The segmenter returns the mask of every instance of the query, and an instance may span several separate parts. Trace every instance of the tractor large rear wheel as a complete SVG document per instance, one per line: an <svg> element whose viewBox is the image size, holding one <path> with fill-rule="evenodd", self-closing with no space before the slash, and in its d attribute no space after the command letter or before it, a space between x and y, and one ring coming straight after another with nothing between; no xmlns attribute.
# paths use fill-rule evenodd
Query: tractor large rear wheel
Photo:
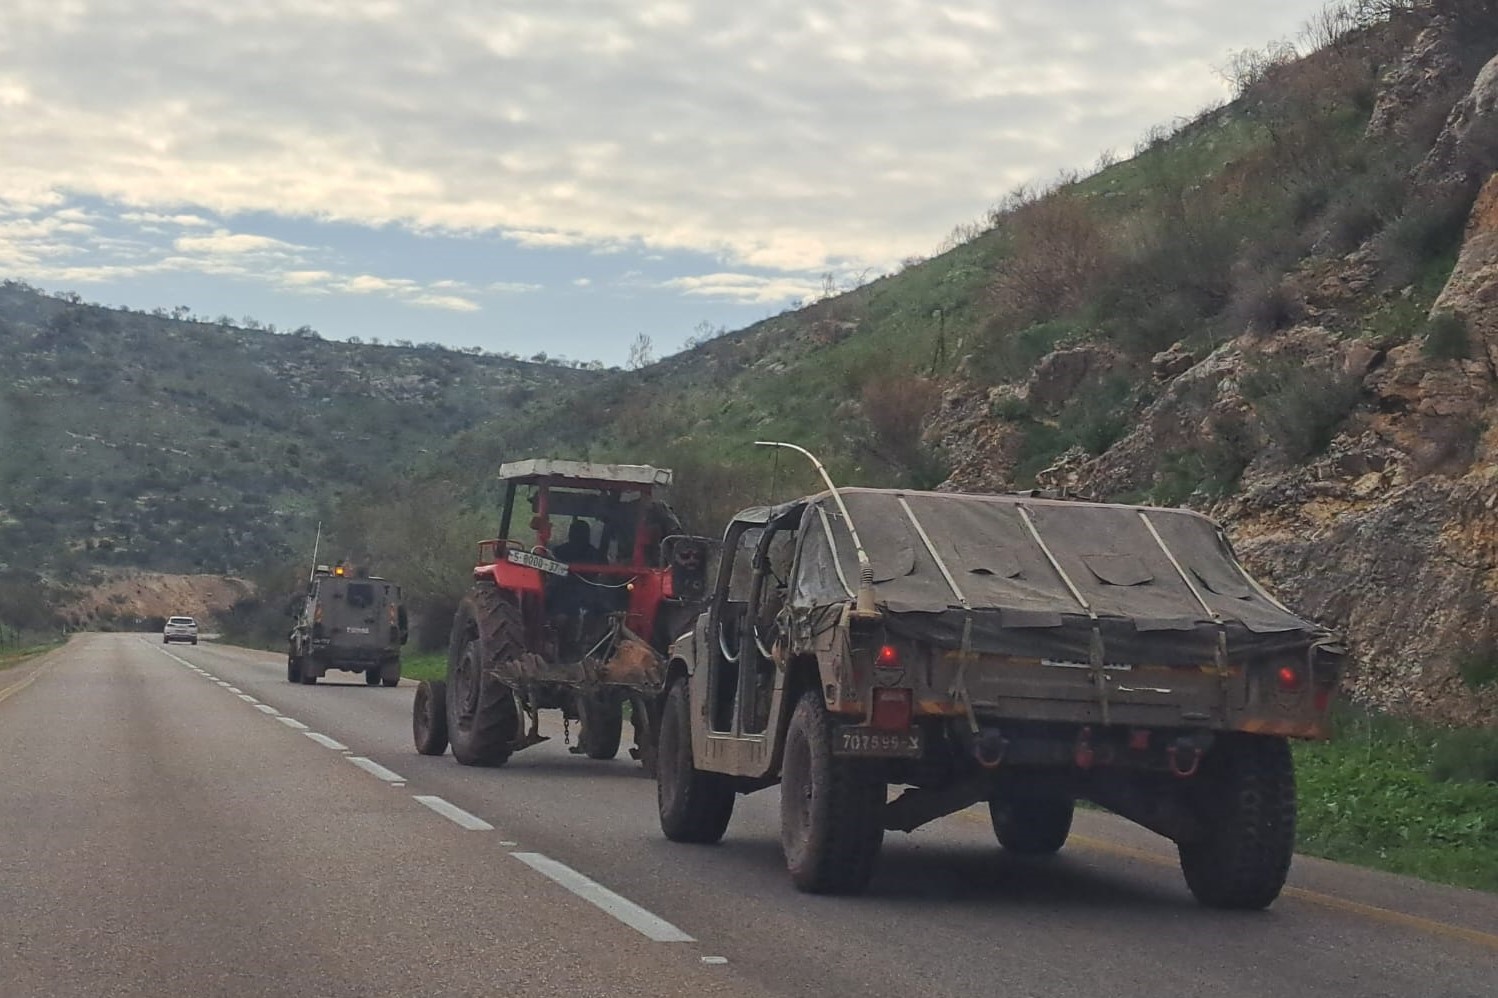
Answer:
<svg viewBox="0 0 1498 998"><path fill-rule="evenodd" d="M498 668L524 654L523 625L517 606L503 599L492 586L478 586L459 603L450 644L446 689L448 738L455 758L464 765L497 766L506 762L514 750L520 727L520 717L513 689L500 678Z"/></svg>

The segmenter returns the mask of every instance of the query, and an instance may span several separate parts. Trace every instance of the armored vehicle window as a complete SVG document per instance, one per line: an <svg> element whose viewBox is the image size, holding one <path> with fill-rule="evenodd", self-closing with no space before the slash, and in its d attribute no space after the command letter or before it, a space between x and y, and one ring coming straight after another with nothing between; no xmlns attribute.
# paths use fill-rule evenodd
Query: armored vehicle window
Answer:
<svg viewBox="0 0 1498 998"><path fill-rule="evenodd" d="M374 587L367 583L350 583L347 588L347 600L350 607L357 608L366 608L372 605L374 601Z"/></svg>

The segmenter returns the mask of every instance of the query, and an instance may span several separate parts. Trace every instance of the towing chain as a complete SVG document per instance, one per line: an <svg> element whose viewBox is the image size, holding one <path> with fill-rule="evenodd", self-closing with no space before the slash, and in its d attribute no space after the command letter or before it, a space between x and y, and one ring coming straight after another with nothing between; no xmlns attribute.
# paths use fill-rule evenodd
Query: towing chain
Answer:
<svg viewBox="0 0 1498 998"><path fill-rule="evenodd" d="M564 746L571 746L570 733L570 719L566 718L564 714L563 720L564 724Z"/></svg>

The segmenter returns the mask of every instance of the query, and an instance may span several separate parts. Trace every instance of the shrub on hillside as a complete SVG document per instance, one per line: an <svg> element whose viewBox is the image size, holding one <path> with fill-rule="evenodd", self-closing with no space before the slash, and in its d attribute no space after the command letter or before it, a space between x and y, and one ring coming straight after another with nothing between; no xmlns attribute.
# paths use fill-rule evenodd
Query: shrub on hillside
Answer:
<svg viewBox="0 0 1498 998"><path fill-rule="evenodd" d="M934 471L928 465L929 452L922 444L922 432L926 422L940 401L941 389L935 381L899 372L893 372L869 379L864 385L861 394L861 407L872 431L874 448L881 458L910 475L923 479L921 485L936 484L925 481Z"/></svg>
<svg viewBox="0 0 1498 998"><path fill-rule="evenodd" d="M989 291L999 322L1012 331L1036 322L1066 314L1084 304L1112 267L1113 259L1109 237L1094 208L1079 195L1066 190L1058 190L1010 210L1002 220L1012 239L1012 251L1000 266Z"/></svg>
<svg viewBox="0 0 1498 998"><path fill-rule="evenodd" d="M1446 360L1468 359L1472 350L1466 322L1461 316L1450 312L1440 312L1431 317L1425 327L1425 333L1421 348L1423 354L1431 359Z"/></svg>
<svg viewBox="0 0 1498 998"><path fill-rule="evenodd" d="M1266 436L1276 444L1289 462L1296 463L1323 452L1360 398L1361 386L1357 380L1326 369L1306 365L1292 358L1274 358L1263 362L1242 377L1239 387L1251 403Z"/></svg>

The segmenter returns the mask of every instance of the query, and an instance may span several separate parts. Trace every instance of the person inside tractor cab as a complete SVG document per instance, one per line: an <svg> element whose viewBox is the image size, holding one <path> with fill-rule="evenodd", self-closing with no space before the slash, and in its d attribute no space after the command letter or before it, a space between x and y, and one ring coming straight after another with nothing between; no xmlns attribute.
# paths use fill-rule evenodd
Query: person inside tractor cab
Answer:
<svg viewBox="0 0 1498 998"><path fill-rule="evenodd" d="M547 612L562 642L564 653L580 651L579 645L593 629L594 622L601 620L608 609L607 597L612 590L598 586L589 573L575 571L565 577L552 580L547 595ZM552 549L554 559L570 564L606 564L606 555L592 544L590 525L584 519L574 518L569 527L568 540Z"/></svg>
<svg viewBox="0 0 1498 998"><path fill-rule="evenodd" d="M574 518L569 527L567 541L557 546L553 551L555 558L566 563L599 564L604 563L604 554L591 543L591 528L585 520Z"/></svg>

